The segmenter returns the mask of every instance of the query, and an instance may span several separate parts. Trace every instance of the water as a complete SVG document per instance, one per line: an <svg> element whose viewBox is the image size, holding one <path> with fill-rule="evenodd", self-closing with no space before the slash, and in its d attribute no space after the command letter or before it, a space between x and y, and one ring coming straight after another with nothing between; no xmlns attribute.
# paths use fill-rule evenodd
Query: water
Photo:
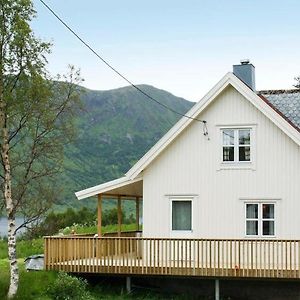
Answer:
<svg viewBox="0 0 300 300"><path fill-rule="evenodd" d="M7 235L7 218L5 217L0 217L0 237L8 236ZM17 226L21 225L24 219L21 217L16 217L16 224ZM17 232L17 235L25 231L24 230L23 228Z"/></svg>

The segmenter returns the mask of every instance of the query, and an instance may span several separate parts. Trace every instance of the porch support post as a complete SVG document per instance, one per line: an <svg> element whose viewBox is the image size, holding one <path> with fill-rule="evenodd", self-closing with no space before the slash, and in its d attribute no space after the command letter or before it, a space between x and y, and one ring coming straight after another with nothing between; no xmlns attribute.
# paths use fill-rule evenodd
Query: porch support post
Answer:
<svg viewBox="0 0 300 300"><path fill-rule="evenodd" d="M100 194L98 194L98 206L97 213L98 217L97 215L98 223L97 228L98 236L101 237L102 235L102 195Z"/></svg>
<svg viewBox="0 0 300 300"><path fill-rule="evenodd" d="M118 195L118 234L119 238L121 235L121 231L122 217L121 202L121 197L122 196Z"/></svg>
<svg viewBox="0 0 300 300"><path fill-rule="evenodd" d="M126 290L129 295L131 292L131 277L127 276L126 279Z"/></svg>
<svg viewBox="0 0 300 300"><path fill-rule="evenodd" d="M136 230L139 231L139 215L140 207L139 203L140 205L139 200L140 200L139 197L136 197Z"/></svg>
<svg viewBox="0 0 300 300"><path fill-rule="evenodd" d="M220 300L220 290L219 283L219 279L215 279L215 300Z"/></svg>

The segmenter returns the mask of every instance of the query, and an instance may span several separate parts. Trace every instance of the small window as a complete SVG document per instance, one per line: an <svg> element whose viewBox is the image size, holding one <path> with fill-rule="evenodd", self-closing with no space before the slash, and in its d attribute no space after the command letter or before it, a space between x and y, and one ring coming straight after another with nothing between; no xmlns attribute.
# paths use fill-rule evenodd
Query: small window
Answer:
<svg viewBox="0 0 300 300"><path fill-rule="evenodd" d="M223 142L222 149L223 147L222 156L222 161L226 163L227 162L233 162L231 163L240 162L251 162L251 128L244 128L242 129L222 129L222 144Z"/></svg>
<svg viewBox="0 0 300 300"><path fill-rule="evenodd" d="M172 203L172 230L176 230L191 231L192 229L192 201L182 200L173 200Z"/></svg>
<svg viewBox="0 0 300 300"><path fill-rule="evenodd" d="M275 236L275 203L246 203L246 236Z"/></svg>

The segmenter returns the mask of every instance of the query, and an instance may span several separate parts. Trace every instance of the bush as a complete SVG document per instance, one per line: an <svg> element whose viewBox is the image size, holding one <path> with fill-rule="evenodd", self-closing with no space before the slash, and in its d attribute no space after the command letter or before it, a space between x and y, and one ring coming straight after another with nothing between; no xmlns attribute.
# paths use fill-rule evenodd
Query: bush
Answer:
<svg viewBox="0 0 300 300"><path fill-rule="evenodd" d="M71 276L65 273L60 272L56 281L49 286L47 290L47 294L51 299L62 300L93 300L95 299L90 293L87 289L88 285L87 281L77 277Z"/></svg>
<svg viewBox="0 0 300 300"><path fill-rule="evenodd" d="M95 212L84 207L80 210L76 211L70 208L64 212L60 213L50 212L41 223L35 226L30 230L27 231L23 236L24 239L30 239L37 238L43 236L57 234L59 230L64 228L68 226L72 226L74 224L79 224L88 226L89 225L94 225L96 217L96 213Z"/></svg>
<svg viewBox="0 0 300 300"><path fill-rule="evenodd" d="M42 236L53 235L63 231L64 234L68 234L74 229L78 233L89 233L95 231L96 233L96 220L97 212L84 207L77 211L69 207L66 211L60 213L50 212L41 223L35 226L26 232L22 235L22 239L29 240L42 237ZM111 209L103 211L102 216L102 226L114 225L118 223L118 212L117 208L111 208ZM122 224L131 224L135 223L135 216L131 213L128 217L122 210ZM85 231L84 228L88 228Z"/></svg>

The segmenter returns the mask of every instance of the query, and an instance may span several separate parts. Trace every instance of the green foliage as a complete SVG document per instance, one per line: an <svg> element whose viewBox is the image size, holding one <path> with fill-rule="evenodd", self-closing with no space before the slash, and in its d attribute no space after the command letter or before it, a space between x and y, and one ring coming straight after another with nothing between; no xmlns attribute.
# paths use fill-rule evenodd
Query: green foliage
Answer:
<svg viewBox="0 0 300 300"><path fill-rule="evenodd" d="M96 222L96 211L84 207L79 210L75 210L69 207L66 211L58 213L53 212L49 213L43 221L39 225L35 226L29 231L23 235L23 239L29 239L36 238L44 236L56 234L59 232L66 234L71 234L69 233L75 232L79 234L90 233L97 233ZM112 228L116 228L116 226L112 226L118 223L118 212L116 208L112 208L103 212L102 217L102 225L109 230ZM131 224L135 222L135 219L131 213L127 218L124 211L122 211L122 218L123 230L127 230L124 226L128 225L132 226ZM135 228L131 229L134 230Z"/></svg>
<svg viewBox="0 0 300 300"><path fill-rule="evenodd" d="M68 274L61 272L58 276L54 283L49 286L47 290L47 294L51 299L60 300L90 300L95 299L88 290L88 285L87 281L83 280L83 279L68 275Z"/></svg>
<svg viewBox="0 0 300 300"><path fill-rule="evenodd" d="M119 89L104 91L95 91L87 90L81 97L84 109L75 122L76 130L78 134L76 140L65 148L64 174L61 180L64 184L64 189L60 197L61 203L79 207L86 204L86 200L82 201L76 201L74 192L121 176L159 140L180 117L147 99L132 87L125 87ZM140 85L142 89L165 104L182 113L186 112L194 103L179 98L167 92L148 85Z"/></svg>
<svg viewBox="0 0 300 300"><path fill-rule="evenodd" d="M66 211L60 213L50 212L40 224L34 227L23 235L24 238L27 239L35 238L44 236L49 235L57 234L59 231L61 229L72 226L74 224L81 224L87 226L94 225L96 215L96 211L92 211L87 208L83 207L83 208L77 211L69 207Z"/></svg>
<svg viewBox="0 0 300 300"><path fill-rule="evenodd" d="M17 243L17 257L20 258L25 258L31 255L38 254L42 254L44 251L44 243L43 239L39 238L41 239L23 240L19 240ZM5 240L0 240L0 259L5 259L8 257L7 248L7 240L3 239Z"/></svg>
<svg viewBox="0 0 300 300"><path fill-rule="evenodd" d="M69 227L69 226L59 231L63 234L66 235L73 233L80 234L96 234L97 232L97 227L96 225L92 226L87 226L79 224L73 224L73 225ZM116 232L118 231L118 227L115 223L110 225L102 226L102 232L105 233L109 233ZM122 224L121 229L123 231L135 231L136 229L136 224L131 223L133 224Z"/></svg>

